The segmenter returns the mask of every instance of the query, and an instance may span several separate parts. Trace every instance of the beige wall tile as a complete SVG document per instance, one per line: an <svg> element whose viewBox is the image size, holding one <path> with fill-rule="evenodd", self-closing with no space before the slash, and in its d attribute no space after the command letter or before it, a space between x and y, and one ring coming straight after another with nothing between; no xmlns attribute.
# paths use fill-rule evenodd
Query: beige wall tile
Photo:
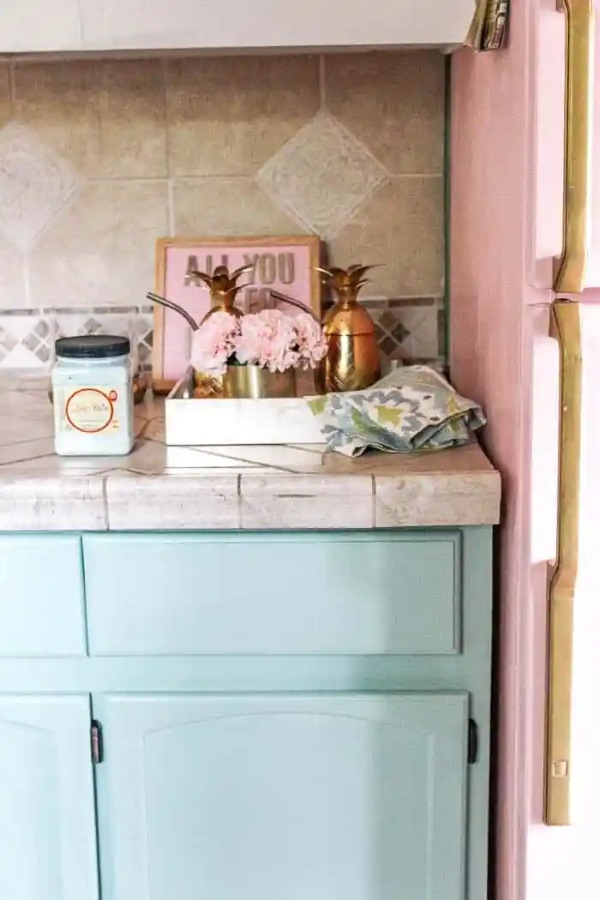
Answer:
<svg viewBox="0 0 600 900"><path fill-rule="evenodd" d="M167 76L167 105L169 136L170 170L173 175L223 175L252 174L306 123L317 111L319 104L319 89L318 58L312 56L192 58L169 61Z"/></svg>
<svg viewBox="0 0 600 900"><path fill-rule="evenodd" d="M5 310L27 308L27 302L25 294L25 276L24 261L20 252L0 236L0 309Z"/></svg>
<svg viewBox="0 0 600 900"><path fill-rule="evenodd" d="M340 231L363 201L387 180L387 175L365 147L328 115L319 114L297 132L293 138L261 168L256 180L279 203L324 239L329 240Z"/></svg>
<svg viewBox="0 0 600 900"><path fill-rule="evenodd" d="M345 266L356 262L384 264L370 273L373 282L364 289L365 296L442 295L444 286L444 227L443 206L444 200L443 181L441 177L408 177L396 179L385 185L369 200L362 205L352 220L329 245L329 259L335 265Z"/></svg>
<svg viewBox="0 0 600 900"><path fill-rule="evenodd" d="M440 296L443 292L444 258L443 209L444 61L436 52L331 55L325 58L325 109L321 111L318 56L187 58L165 60L66 60L14 64L15 109L11 107L9 65L0 62L0 129L14 117L23 125L12 124L3 135L4 194L0 198L0 309L58 306L130 305L142 302L153 281L154 241L171 230L187 235L300 234L312 229L328 239L330 262L345 265L357 260L384 263L365 292L365 297ZM406 356L436 349L437 306L432 306L400 319L410 333L400 349ZM171 218L168 214L167 178L173 178ZM20 250L29 254L28 289ZM27 191L14 190L22 181Z"/></svg>
<svg viewBox="0 0 600 900"><path fill-rule="evenodd" d="M176 181L173 188L176 234L198 236L271 235L302 234L307 230L277 206L252 179L243 178L207 178Z"/></svg>
<svg viewBox="0 0 600 900"><path fill-rule="evenodd" d="M91 182L81 188L74 200L54 221L39 240L31 258L29 274L32 304L39 307L56 306L128 305L143 303L146 291L152 289L155 242L157 238L167 234L167 187L165 182L115 182Z"/></svg>
<svg viewBox="0 0 600 900"><path fill-rule="evenodd" d="M13 120L4 126L0 131L0 232L9 242L23 250L31 249L41 231L48 225L77 189L78 179L71 166L43 142L33 129Z"/></svg>
<svg viewBox="0 0 600 900"><path fill-rule="evenodd" d="M0 128L10 119L12 112L12 107L10 95L9 65L5 63L0 63Z"/></svg>
<svg viewBox="0 0 600 900"><path fill-rule="evenodd" d="M442 54L432 51L417 52L329 55L325 57L325 96L327 108L357 137L365 143L377 158L392 173L442 173L444 149L445 63Z"/></svg>
<svg viewBox="0 0 600 900"><path fill-rule="evenodd" d="M15 113L20 120L32 126L45 141L73 164L79 172L93 178L144 177L167 175L164 83L162 62L158 60L101 61L96 60L43 63L25 63L15 66Z"/></svg>

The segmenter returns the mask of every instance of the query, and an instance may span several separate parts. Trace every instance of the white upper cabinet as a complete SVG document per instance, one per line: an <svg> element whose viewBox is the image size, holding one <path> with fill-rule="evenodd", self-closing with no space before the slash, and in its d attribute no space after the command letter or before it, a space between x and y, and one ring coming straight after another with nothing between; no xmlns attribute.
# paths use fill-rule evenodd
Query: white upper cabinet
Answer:
<svg viewBox="0 0 600 900"><path fill-rule="evenodd" d="M464 42L475 8L475 0L327 0L291 0L287 3L280 0L4 0L0 5L0 53L154 50L260 51L270 49L317 49L425 46L456 47Z"/></svg>
<svg viewBox="0 0 600 900"><path fill-rule="evenodd" d="M464 42L475 8L475 0L326 0L293 0L286 2L279 0L80 0L83 18L84 45L87 50L159 50L170 49L245 50L274 48L287 49L381 47L416 45L454 46Z"/></svg>
<svg viewBox="0 0 600 900"><path fill-rule="evenodd" d="M79 0L1 0L0 5L0 53L80 51L83 49L81 13Z"/></svg>

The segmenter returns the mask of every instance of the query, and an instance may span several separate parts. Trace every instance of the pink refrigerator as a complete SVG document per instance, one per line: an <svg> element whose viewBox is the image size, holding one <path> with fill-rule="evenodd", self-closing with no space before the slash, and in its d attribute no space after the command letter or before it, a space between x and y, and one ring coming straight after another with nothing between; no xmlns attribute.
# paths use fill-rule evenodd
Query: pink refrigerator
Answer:
<svg viewBox="0 0 600 900"><path fill-rule="evenodd" d="M492 837L493 895L500 900L550 900L575 897L600 897L600 462L600 10L596 21L593 0L512 0L506 47L491 54L460 50L451 60L450 212L450 309L451 377L457 388L481 402L489 417L484 443L503 476L504 510L498 545L497 645L496 664L495 832Z"/></svg>

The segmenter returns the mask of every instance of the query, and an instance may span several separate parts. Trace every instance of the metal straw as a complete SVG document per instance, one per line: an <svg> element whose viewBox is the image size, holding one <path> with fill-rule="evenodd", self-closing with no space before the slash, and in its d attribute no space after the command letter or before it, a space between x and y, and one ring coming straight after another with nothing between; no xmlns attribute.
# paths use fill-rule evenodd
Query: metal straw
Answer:
<svg viewBox="0 0 600 900"><path fill-rule="evenodd" d="M307 313L316 321L321 325L320 319L306 304L296 299L281 293L275 290L270 290L270 295L275 299L287 303L300 309Z"/></svg>
<svg viewBox="0 0 600 900"><path fill-rule="evenodd" d="M146 298L178 313L186 320L192 329L194 331L198 330L198 324L187 311L177 304L152 292L147 292Z"/></svg>

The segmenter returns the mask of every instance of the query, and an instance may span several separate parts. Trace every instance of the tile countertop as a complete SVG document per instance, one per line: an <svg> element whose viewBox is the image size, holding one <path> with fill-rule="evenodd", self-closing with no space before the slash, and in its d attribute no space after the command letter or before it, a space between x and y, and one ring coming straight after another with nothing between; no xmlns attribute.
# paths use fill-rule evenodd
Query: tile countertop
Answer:
<svg viewBox="0 0 600 900"><path fill-rule="evenodd" d="M164 446L163 401L150 398L136 408L136 446L128 457L58 457L54 454L52 411L46 392L47 380L18 373L0 375L0 531L58 530L281 529L359 529L422 526L489 525L499 522L501 479L477 444L423 455L372 454L353 460L317 447L276 446L180 448Z"/></svg>

